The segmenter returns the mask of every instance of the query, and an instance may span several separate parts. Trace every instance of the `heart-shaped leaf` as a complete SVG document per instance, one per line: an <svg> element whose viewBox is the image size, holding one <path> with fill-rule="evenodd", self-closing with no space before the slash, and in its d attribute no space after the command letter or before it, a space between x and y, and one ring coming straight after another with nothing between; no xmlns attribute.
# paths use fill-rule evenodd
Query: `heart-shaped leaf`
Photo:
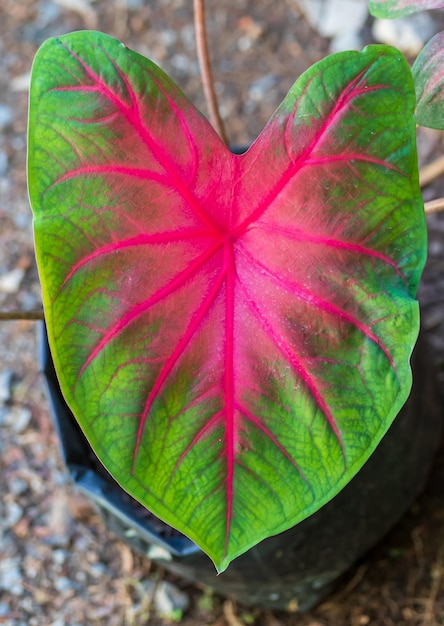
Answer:
<svg viewBox="0 0 444 626"><path fill-rule="evenodd" d="M444 0L370 0L369 8L372 15L379 18L387 18L387 19L403 17L411 14L426 10L439 9L444 8Z"/></svg>
<svg viewBox="0 0 444 626"><path fill-rule="evenodd" d="M29 145L29 188L35 219L35 238L50 341L58 374L66 398L97 454L121 485L154 513L192 538L210 555L219 570L258 541L294 525L332 498L355 474L375 448L408 395L411 381L409 360L418 329L418 305L414 298L425 257L425 226L415 153L414 89L409 68L399 51L379 45L326 58L300 77L257 140L243 156L233 155L170 79L152 63L104 34L82 32L47 41L36 56L32 76Z"/></svg>
<svg viewBox="0 0 444 626"><path fill-rule="evenodd" d="M444 31L436 35L429 41L420 53L415 62L412 69L417 96L416 120L418 124L429 127L444 130Z"/></svg>

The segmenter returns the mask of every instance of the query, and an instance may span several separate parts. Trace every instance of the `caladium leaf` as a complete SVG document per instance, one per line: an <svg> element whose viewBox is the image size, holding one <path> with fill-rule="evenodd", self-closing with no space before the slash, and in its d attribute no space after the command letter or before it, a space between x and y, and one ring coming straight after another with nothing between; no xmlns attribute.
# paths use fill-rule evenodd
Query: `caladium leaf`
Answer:
<svg viewBox="0 0 444 626"><path fill-rule="evenodd" d="M420 53L415 62L412 69L417 97L416 119L418 124L429 127L444 130L444 31L434 36L426 45Z"/></svg>
<svg viewBox="0 0 444 626"><path fill-rule="evenodd" d="M47 41L37 54L32 73L29 143L29 190L35 218L35 239L50 342L63 393L97 454L120 484L154 513L198 543L222 572L232 559L266 537L293 526L332 498L354 475L370 455L409 394L411 379L409 360L418 330L417 286L425 258L425 226L415 153L414 89L409 68L399 51L380 45L327 57L300 77L257 140L243 156L233 155L171 80L152 63L104 34L82 32Z"/></svg>
<svg viewBox="0 0 444 626"><path fill-rule="evenodd" d="M370 0L369 9L371 14L376 17L389 19L402 17L422 11L426 10L439 9L444 8L444 0Z"/></svg>

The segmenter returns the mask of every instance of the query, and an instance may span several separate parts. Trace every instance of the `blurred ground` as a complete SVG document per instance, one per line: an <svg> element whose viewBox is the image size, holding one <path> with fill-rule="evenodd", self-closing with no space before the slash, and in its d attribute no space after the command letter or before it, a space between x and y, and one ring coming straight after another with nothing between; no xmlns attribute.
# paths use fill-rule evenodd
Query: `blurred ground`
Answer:
<svg viewBox="0 0 444 626"><path fill-rule="evenodd" d="M444 623L444 449L440 454L425 494L388 538L349 573L334 595L309 615L284 615L238 607L196 587L161 572L108 533L90 504L69 485L61 464L36 361L35 328L34 322L0 322L0 623L9 626L123 626L170 623L156 614L149 602L150 580L166 579L187 593L192 603L180 622L187 625L330 626L433 626ZM17 308L32 309L40 305L40 291L33 253L31 218L25 183L27 97L29 73L35 49L48 37L83 28L98 28L121 39L129 46L159 62L198 107L205 111L196 58L190 0L0 0L0 309ZM209 34L212 47L217 90L232 145L251 144L298 75L329 51L330 41L308 25L294 0L208 0ZM424 325L431 338L442 384L444 369L444 214L429 219L430 256L421 291ZM418 137L421 165L443 153L443 134L422 129ZM441 177L424 190L425 200L444 195L444 182ZM371 41L370 19L359 33L362 45Z"/></svg>

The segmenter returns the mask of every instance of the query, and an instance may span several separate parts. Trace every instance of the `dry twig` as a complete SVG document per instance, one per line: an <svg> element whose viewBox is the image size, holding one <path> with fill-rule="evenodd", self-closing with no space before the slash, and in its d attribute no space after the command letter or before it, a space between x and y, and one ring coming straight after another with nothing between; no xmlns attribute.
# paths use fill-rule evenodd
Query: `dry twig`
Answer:
<svg viewBox="0 0 444 626"><path fill-rule="evenodd" d="M421 626L433 626L436 624L435 605L437 597L443 581L444 573L444 545L439 550L435 561L431 568L431 577L432 579L429 596L424 601L424 612Z"/></svg>
<svg viewBox="0 0 444 626"><path fill-rule="evenodd" d="M17 310L0 311L0 321L7 321L28 320L35 321L44 319L44 314L43 309L29 310L29 311L17 309Z"/></svg>
<svg viewBox="0 0 444 626"><path fill-rule="evenodd" d="M423 187L427 185L439 176L444 174L444 156L442 156L437 159L429 164L420 169L419 176L420 186Z"/></svg>
<svg viewBox="0 0 444 626"><path fill-rule="evenodd" d="M432 200L424 204L425 211L427 215L443 211L444 211L444 198L437 198L439 199Z"/></svg>
<svg viewBox="0 0 444 626"><path fill-rule="evenodd" d="M236 615L234 605L231 600L225 600L223 607L224 616L229 626L244 626L243 622L239 620L239 619Z"/></svg>

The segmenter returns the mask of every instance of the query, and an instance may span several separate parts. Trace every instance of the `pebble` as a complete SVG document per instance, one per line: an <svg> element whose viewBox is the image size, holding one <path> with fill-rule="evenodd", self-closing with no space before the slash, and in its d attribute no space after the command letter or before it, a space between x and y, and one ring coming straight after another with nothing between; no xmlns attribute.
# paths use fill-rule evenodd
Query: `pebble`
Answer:
<svg viewBox="0 0 444 626"><path fill-rule="evenodd" d="M376 19L373 25L372 34L376 41L397 47L402 52L407 55L416 56L420 51L424 45L436 32L436 26L432 17L427 13L419 13L408 17L391 20L383 19Z"/></svg>
<svg viewBox="0 0 444 626"><path fill-rule="evenodd" d="M334 37L345 34L359 31L363 26L368 16L368 0L298 0L298 4L303 12L307 20L311 25L321 36L328 37Z"/></svg>
<svg viewBox="0 0 444 626"><path fill-rule="evenodd" d="M187 594L168 581L158 581L149 580L142 583L149 594L153 594L152 601L158 615L166 619L171 619L176 621L180 618L182 614L189 606L189 598Z"/></svg>
<svg viewBox="0 0 444 626"><path fill-rule="evenodd" d="M7 172L9 162L7 153L2 151L0 153L0 176L4 176Z"/></svg>
<svg viewBox="0 0 444 626"><path fill-rule="evenodd" d="M57 591L61 593L68 590L72 588L72 582L69 578L65 577L61 577L57 578L54 583L54 587L55 587Z"/></svg>
<svg viewBox="0 0 444 626"><path fill-rule="evenodd" d="M0 292L11 294L17 293L20 287L20 285L24 277L25 273L24 269L20 268L15 268L9 272L0 276ZM1 161L0 163L0 169L1 167Z"/></svg>
<svg viewBox="0 0 444 626"><path fill-rule="evenodd" d="M52 551L52 557L54 562L58 565L63 565L65 562L68 555L68 554L65 550L57 549Z"/></svg>
<svg viewBox="0 0 444 626"><path fill-rule="evenodd" d="M96 577L100 577L105 575L106 573L106 566L102 563L95 563L90 566L90 572L92 576Z"/></svg>
<svg viewBox="0 0 444 626"><path fill-rule="evenodd" d="M18 152L21 152L26 150L27 140L25 135L23 134L19 134L21 135L16 135L11 141L11 145L14 150Z"/></svg>
<svg viewBox="0 0 444 626"><path fill-rule="evenodd" d="M362 39L358 32L347 32L334 37L330 44L330 51L333 53L349 50L361 50L363 46Z"/></svg>
<svg viewBox="0 0 444 626"><path fill-rule="evenodd" d="M23 592L22 576L20 570L18 558L5 558L0 561L0 589L8 592L14 595L21 595Z"/></svg>
<svg viewBox="0 0 444 626"><path fill-rule="evenodd" d="M38 17L36 22L40 28L44 28L56 21L60 15L60 8L55 3L51 2L44 2L38 4Z"/></svg>
<svg viewBox="0 0 444 626"><path fill-rule="evenodd" d="M429 255L432 256L440 257L443 253L443 245L441 241L431 241L429 247Z"/></svg>
<svg viewBox="0 0 444 626"><path fill-rule="evenodd" d="M176 42L177 40L177 34L175 31L170 29L171 30L167 30L163 31L159 34L159 38L163 45L168 48L172 47Z"/></svg>
<svg viewBox="0 0 444 626"><path fill-rule="evenodd" d="M183 43L186 50L193 52L196 48L196 38L194 26L193 24L188 24L183 27L180 31L180 37Z"/></svg>
<svg viewBox="0 0 444 626"><path fill-rule="evenodd" d="M248 92L249 97L252 101L256 102L260 102L264 100L268 94L277 83L279 79L277 75L273 73L269 73L254 81L250 86ZM274 99L274 92L271 94Z"/></svg>
<svg viewBox="0 0 444 626"><path fill-rule="evenodd" d="M0 371L0 406L7 404L11 399L11 391L13 372L9 368L4 370Z"/></svg>
<svg viewBox="0 0 444 626"><path fill-rule="evenodd" d="M13 406L7 413L5 419L6 424L16 433L19 434L23 432L28 426L31 419L31 411L27 407Z"/></svg>
<svg viewBox="0 0 444 626"><path fill-rule="evenodd" d="M5 511L4 516L2 520L2 526L5 528L13 528L20 520L23 516L24 512L23 508L15 502L7 502L4 507Z"/></svg>
<svg viewBox="0 0 444 626"><path fill-rule="evenodd" d="M20 75L13 78L10 82L10 88L12 92L25 92L29 91L30 83L30 77L31 75L29 71L25 73Z"/></svg>
<svg viewBox="0 0 444 626"><path fill-rule="evenodd" d="M14 477L8 482L9 490L12 495L18 496L24 494L28 489L28 483L22 478L18 477Z"/></svg>
<svg viewBox="0 0 444 626"><path fill-rule="evenodd" d="M8 603L4 602L0 602L0 617L4 617L5 616L10 612L10 608Z"/></svg>
<svg viewBox="0 0 444 626"><path fill-rule="evenodd" d="M0 129L4 129L10 125L12 121L13 117L13 113L11 108L10 107L0 103Z"/></svg>
<svg viewBox="0 0 444 626"><path fill-rule="evenodd" d="M91 29L95 28L97 24L97 15L89 0L52 0L63 9L66 9L77 13L82 16L85 21L86 26Z"/></svg>
<svg viewBox="0 0 444 626"><path fill-rule="evenodd" d="M194 75L198 73L198 67L197 62L191 62L188 56L180 53L177 53L172 57L170 62L172 67L178 72L184 75Z"/></svg>

